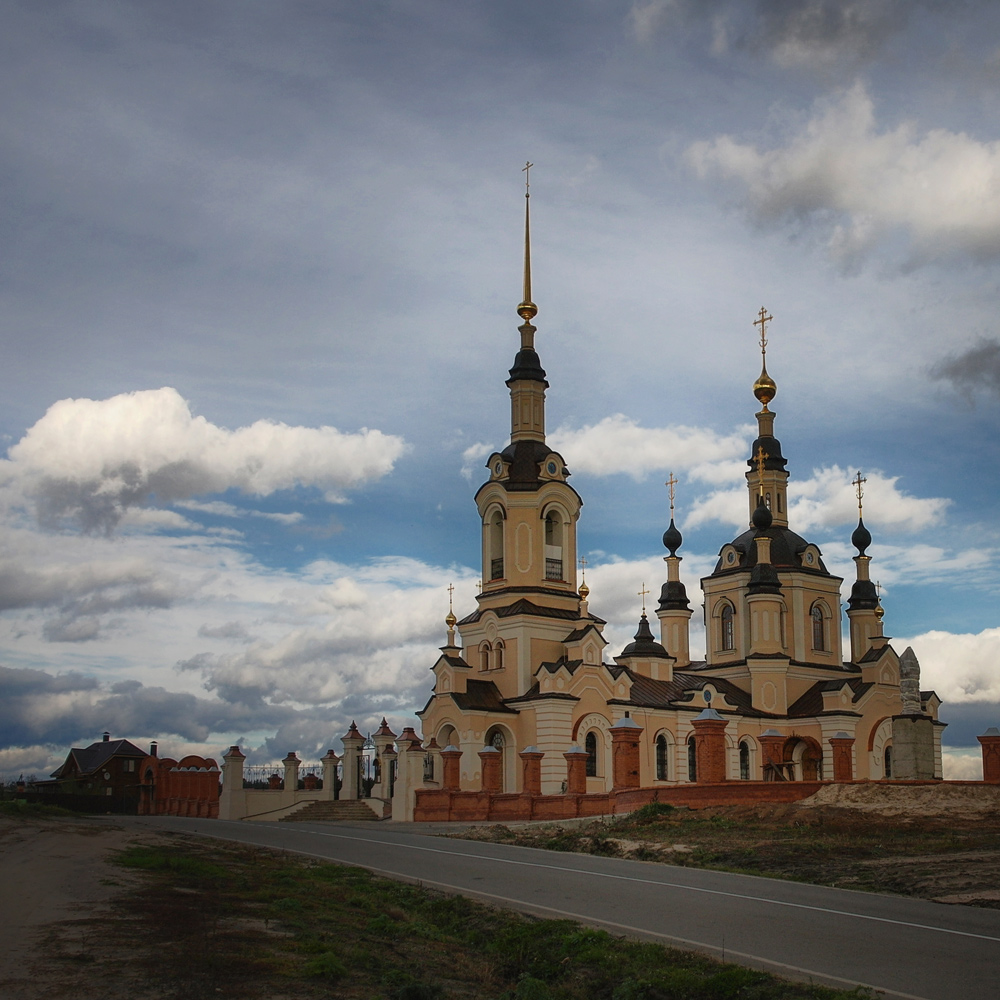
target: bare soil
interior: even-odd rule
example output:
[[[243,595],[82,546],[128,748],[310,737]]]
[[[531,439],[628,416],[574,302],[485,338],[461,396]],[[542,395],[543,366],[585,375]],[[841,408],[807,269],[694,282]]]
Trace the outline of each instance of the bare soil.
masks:
[[[912,896],[944,903],[1000,908],[1000,787],[952,784],[932,786],[889,786],[872,783],[824,788],[805,801],[791,804],[721,807],[698,810],[679,808],[658,816],[644,812],[570,828],[558,824],[478,827],[455,836],[552,849],[616,856],[691,867],[736,871],[832,886]]]

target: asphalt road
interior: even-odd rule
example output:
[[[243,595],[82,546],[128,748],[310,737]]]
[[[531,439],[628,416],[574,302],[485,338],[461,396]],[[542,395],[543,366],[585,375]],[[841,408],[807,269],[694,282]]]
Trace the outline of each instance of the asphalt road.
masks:
[[[245,823],[159,817],[136,820],[145,825],[275,848],[344,863],[542,916],[570,918],[613,932],[693,949],[737,963],[835,986],[866,985],[894,996],[935,1000],[997,1000],[1000,996],[1000,911],[938,904],[905,898],[817,887],[797,883],[641,862],[440,838],[410,828],[378,824]]]

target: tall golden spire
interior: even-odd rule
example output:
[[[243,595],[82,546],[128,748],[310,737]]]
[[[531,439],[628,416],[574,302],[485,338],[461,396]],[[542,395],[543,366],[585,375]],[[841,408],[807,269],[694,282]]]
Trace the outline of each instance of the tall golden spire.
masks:
[[[525,174],[526,193],[525,214],[525,234],[523,288],[523,299],[517,308],[518,315],[524,320],[524,324],[519,328],[522,335],[522,347],[533,347],[532,336],[535,330],[530,321],[537,313],[537,308],[532,300],[531,283],[530,245],[530,170],[533,164],[528,161],[522,170]]]
[[[756,398],[762,403],[764,412],[768,412],[768,404],[774,397],[776,393],[776,384],[769,376],[766,369],[766,349],[767,343],[766,324],[773,320],[773,316],[769,315],[764,307],[760,308],[757,319],[752,325],[760,327],[760,336],[759,343],[762,355],[762,372],[754,384],[753,391]]]

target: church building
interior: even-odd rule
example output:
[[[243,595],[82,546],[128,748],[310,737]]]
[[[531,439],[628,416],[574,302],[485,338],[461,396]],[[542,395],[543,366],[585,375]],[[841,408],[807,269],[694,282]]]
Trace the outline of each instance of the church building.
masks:
[[[541,755],[541,793],[547,795],[566,791],[568,750],[586,754],[586,792],[607,792],[613,787],[612,728],[640,728],[638,784],[644,789],[705,780],[833,780],[941,777],[939,700],[933,692],[919,692],[919,667],[911,649],[899,657],[883,632],[883,610],[869,572],[871,536],[860,517],[864,480],[858,473],[859,522],[851,537],[857,574],[847,604],[849,650],[842,649],[841,579],[826,569],[819,547],[795,533],[788,521],[787,462],[775,433],[775,384],[766,371],[766,310],[759,313],[762,372],[754,385],[758,434],[747,460],[748,529],[721,547],[715,569],[701,581],[707,647],[705,660],[691,661],[688,628],[694,610],[680,575],[682,537],[673,520],[673,476],[670,523],[664,534],[666,575],[655,611],[660,626],[657,640],[644,609],[633,640],[618,653],[607,650],[603,620],[591,611],[587,584],[578,581],[577,524],[584,501],[570,484],[565,460],[545,442],[545,395],[549,386],[535,346],[537,308],[531,298],[529,208],[526,201],[523,301],[518,305],[520,344],[506,382],[511,398],[511,443],[488,458],[488,477],[474,497],[482,523],[482,586],[476,611],[459,621],[449,612],[447,642],[434,666],[434,692],[420,715],[428,747],[461,749],[460,788],[473,791],[481,786],[481,750],[492,746],[500,755],[500,791],[522,792],[518,754],[528,750]],[[697,751],[696,722],[710,720],[724,733],[724,752],[708,776]]]

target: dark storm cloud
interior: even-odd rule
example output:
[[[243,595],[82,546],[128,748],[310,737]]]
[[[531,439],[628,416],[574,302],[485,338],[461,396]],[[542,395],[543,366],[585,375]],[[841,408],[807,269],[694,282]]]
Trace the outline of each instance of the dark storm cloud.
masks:
[[[949,382],[959,391],[968,397],[977,392],[983,392],[1000,397],[1000,339],[985,338],[966,351],[951,356],[938,363],[931,371],[932,378]]]
[[[54,609],[55,613],[43,625],[43,636],[50,642],[84,642],[99,638],[109,615],[137,609],[167,609],[174,606],[180,595],[178,581],[169,575],[133,561],[123,562],[107,561],[80,566],[61,566],[37,570],[21,560],[8,557],[0,571],[0,611],[27,608]]]
[[[948,746],[964,747],[969,746],[975,747],[979,745],[976,737],[983,734],[989,727],[1000,727],[1000,704],[979,702],[975,703],[961,703],[955,704],[946,702],[941,708],[940,713],[941,721],[947,723],[944,740]]]
[[[293,710],[279,706],[251,706],[215,701],[126,680],[106,688],[93,679],[76,674],[53,675],[41,670],[0,667],[0,748],[47,744],[59,747],[94,740],[105,730],[124,736],[131,734],[169,734],[193,741],[205,741],[211,732],[274,727],[295,715]]]

